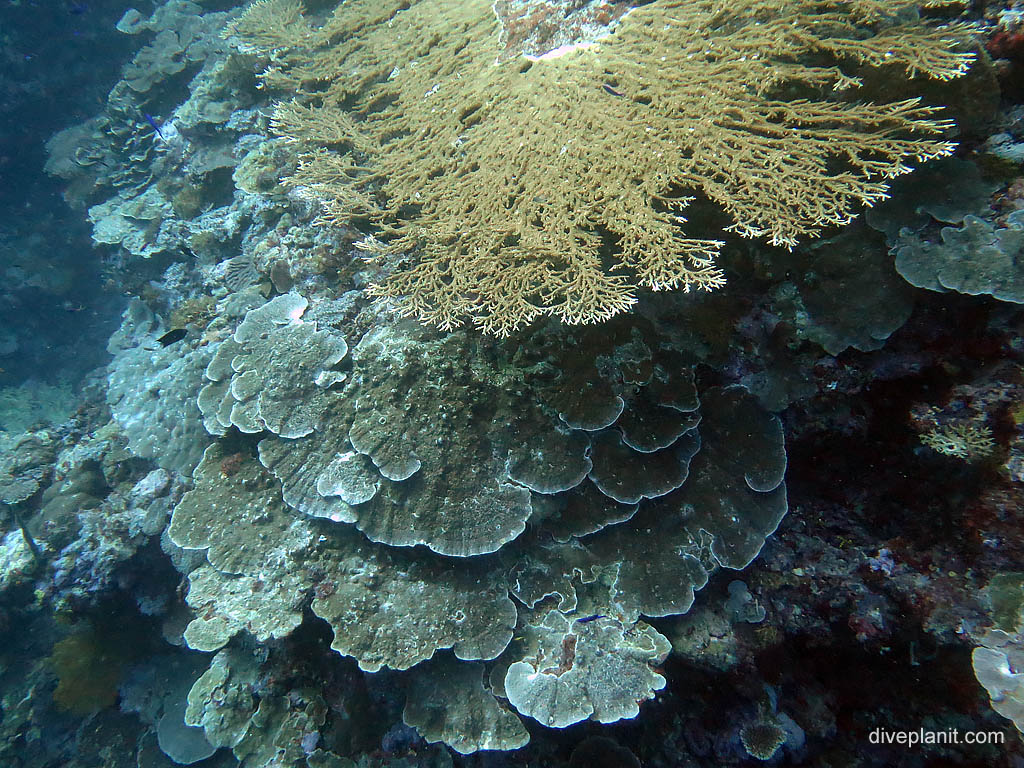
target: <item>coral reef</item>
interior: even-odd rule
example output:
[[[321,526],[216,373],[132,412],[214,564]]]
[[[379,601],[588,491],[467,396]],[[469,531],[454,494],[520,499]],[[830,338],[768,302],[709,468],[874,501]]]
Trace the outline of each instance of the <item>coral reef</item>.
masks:
[[[665,685],[665,679],[650,668],[664,661],[672,647],[666,639],[651,627],[641,622],[627,629],[619,621],[600,616],[584,623],[558,611],[550,611],[541,625],[529,627],[524,642],[530,650],[524,660],[510,664],[503,683],[504,692],[510,703],[519,711],[550,727],[561,728],[588,718],[604,723],[637,716],[640,703],[650,698]]]
[[[109,707],[115,702],[123,668],[127,661],[126,648],[122,639],[107,636],[93,628],[86,627],[74,632],[55,644],[49,661],[57,673],[58,683],[53,694],[56,706],[73,714],[84,715]]]
[[[899,249],[912,244],[961,288],[1009,286],[980,260],[1014,265],[1024,113],[1007,103],[993,119],[994,79],[984,52],[969,52],[968,34],[997,34],[1000,84],[1012,82],[1014,21],[989,8],[851,0],[621,3],[583,0],[255,3],[168,1],[106,20],[139,48],[113,88],[92,91],[97,115],[52,137],[49,166],[93,241],[121,323],[101,327],[112,358],[85,378],[65,375],[77,336],[44,353],[18,318],[32,298],[72,295],[73,268],[48,269],[36,239],[0,231],[11,295],[0,298],[2,384],[0,406],[0,763],[9,767],[436,768],[515,765],[698,768],[739,765],[1015,765],[1020,762],[1021,564],[1024,559],[1024,322],[1019,304],[984,293],[920,290],[899,275]],[[923,744],[916,750],[871,740],[880,729],[986,735],[986,744]],[[709,283],[728,273],[726,290],[640,292],[637,287]],[[57,219],[25,209],[25,221],[45,230]],[[865,203],[877,203],[866,218],[837,231]]]
[[[1019,635],[1010,635],[996,630],[988,636],[972,654],[974,672],[978,680],[990,696],[992,708],[1001,715],[1012,721],[1019,731],[1024,732],[1024,675],[1019,672],[1024,646]]]
[[[592,433],[571,429],[544,405],[551,383],[511,361],[481,354],[470,371],[455,373],[470,340],[465,333],[439,335],[379,316],[352,352],[350,372],[334,372],[348,348],[319,318],[330,317],[331,302],[311,303],[291,292],[245,312],[231,337],[221,342],[205,374],[212,381],[198,394],[210,431],[229,440],[228,428],[271,434],[258,442],[258,459],[214,444],[194,473],[195,486],[179,503],[167,532],[175,546],[206,550],[206,564],[191,571],[188,602],[198,614],[183,634],[190,648],[214,651],[243,629],[261,640],[289,635],[298,625],[304,600],[333,627],[335,651],[356,658],[366,671],[409,669],[447,647],[463,660],[503,659],[508,671],[502,686],[519,712],[560,727],[586,717],[609,721],[637,715],[637,703],[665,684],[650,668],[665,659],[668,642],[638,617],[683,612],[718,565],[741,569],[753,558],[786,510],[783,479],[785,456],[778,425],[739,390],[711,390],[698,398],[691,374],[670,356],[661,361],[634,331],[605,361],[585,357],[575,365],[619,401],[617,421]],[[533,511],[532,497],[550,497],[546,513],[566,544],[545,548],[545,572],[518,542]],[[651,547],[651,522],[660,517],[663,536],[658,567],[639,568],[632,547]],[[586,588],[604,616],[579,624],[576,590]],[[454,573],[442,561],[401,549],[423,543],[440,554],[470,559]],[[275,404],[303,404],[301,429],[293,418],[278,419]],[[537,676],[543,661],[561,652],[565,674]],[[627,523],[641,499],[657,499],[661,507]],[[643,479],[635,497],[623,505],[624,483]],[[503,595],[509,590],[537,612],[534,618]],[[586,705],[578,690],[603,689],[602,698]],[[274,350],[271,364],[251,365],[261,349]],[[555,611],[541,599],[554,589],[562,595]],[[609,527],[615,531],[581,542],[573,537]],[[597,447],[614,440],[617,458],[604,457]],[[467,752],[466,735],[442,730]],[[345,525],[352,523],[381,546],[369,544]],[[518,613],[524,638],[510,646]],[[581,559],[589,564],[580,583],[574,584]],[[507,563],[514,563],[515,585],[507,581]],[[594,576],[618,571],[614,584]],[[461,481],[449,475],[451,466],[462,466]],[[246,387],[250,375],[260,375],[262,385]],[[546,679],[551,692],[530,691]],[[500,548],[502,558],[478,558]],[[260,463],[281,481],[280,491]],[[571,510],[560,524],[558,510]]]
[[[762,761],[770,760],[784,743],[786,738],[785,731],[773,723],[762,721],[748,724],[741,729],[740,736],[744,748],[750,756]]]

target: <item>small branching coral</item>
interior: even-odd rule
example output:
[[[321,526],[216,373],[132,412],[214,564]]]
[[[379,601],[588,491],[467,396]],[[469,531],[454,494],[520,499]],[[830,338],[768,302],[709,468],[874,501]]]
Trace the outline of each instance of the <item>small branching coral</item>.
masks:
[[[731,232],[788,247],[828,226],[846,224],[864,206],[886,197],[889,180],[954,149],[941,135],[951,124],[915,99],[879,104],[838,98],[862,84],[848,69],[888,67],[898,76],[952,79],[965,73],[973,56],[963,50],[966,32],[958,26],[933,27],[918,20],[916,3],[866,0],[660,0],[632,10],[600,41],[539,57],[515,57],[502,48],[502,28],[489,0],[352,0],[341,4],[321,26],[308,21],[298,0],[265,0],[254,5],[227,31],[242,48],[271,56],[264,84],[296,96],[278,107],[273,126],[277,134],[298,142],[305,157],[289,182],[320,202],[326,224],[368,218],[380,227],[387,252],[406,257],[374,291],[394,301],[401,312],[448,330],[469,318],[485,331],[503,336],[545,314],[572,324],[599,322],[633,306],[638,285],[656,290],[717,288],[725,279],[715,262],[722,242],[687,235],[683,213],[697,192],[719,205],[732,220]]]
[[[939,453],[969,461],[976,461],[992,454],[996,446],[991,431],[987,426],[963,423],[937,427],[921,436],[921,443]]]

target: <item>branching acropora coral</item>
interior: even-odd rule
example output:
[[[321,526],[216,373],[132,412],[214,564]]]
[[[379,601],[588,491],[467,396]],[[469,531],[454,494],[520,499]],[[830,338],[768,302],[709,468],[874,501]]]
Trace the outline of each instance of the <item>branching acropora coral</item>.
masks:
[[[962,27],[933,27],[917,19],[916,3],[860,0],[660,0],[632,10],[599,42],[535,58],[513,57],[502,48],[501,24],[488,0],[348,0],[318,27],[307,19],[298,0],[265,0],[254,5],[227,31],[246,49],[271,55],[264,85],[296,95],[294,102],[278,105],[273,130],[301,144],[304,158],[289,182],[322,203],[322,222],[338,224],[365,217],[380,227],[386,254],[403,256],[373,291],[394,301],[401,312],[448,330],[469,318],[486,331],[503,336],[545,314],[572,324],[599,322],[631,307],[638,289],[713,289],[725,281],[715,262],[722,242],[688,235],[683,213],[697,193],[719,205],[732,220],[729,231],[788,247],[828,226],[847,224],[861,207],[886,197],[889,180],[913,169],[910,164],[949,154],[955,145],[940,138],[950,124],[916,99],[880,104],[840,98],[862,84],[847,67],[891,67],[894,76],[954,79],[971,66]]]
[[[940,453],[969,461],[985,458],[994,452],[996,445],[991,431],[987,426],[962,423],[937,427],[921,436],[921,443]]]

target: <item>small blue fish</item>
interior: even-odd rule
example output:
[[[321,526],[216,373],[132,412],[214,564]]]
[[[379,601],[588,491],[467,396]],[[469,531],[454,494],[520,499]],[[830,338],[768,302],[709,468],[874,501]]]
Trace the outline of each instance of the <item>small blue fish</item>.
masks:
[[[596,620],[601,618],[605,618],[605,615],[598,614],[594,614],[576,620],[577,623],[588,623]]]
[[[156,122],[155,118],[148,113],[143,112],[143,115],[149,124],[154,130],[156,134],[162,141],[167,141],[164,135],[161,131],[160,125]]]

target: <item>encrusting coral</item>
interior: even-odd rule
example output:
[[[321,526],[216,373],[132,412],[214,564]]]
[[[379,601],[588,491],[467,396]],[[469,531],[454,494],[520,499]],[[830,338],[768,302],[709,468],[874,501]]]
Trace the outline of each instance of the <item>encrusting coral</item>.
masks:
[[[635,304],[637,285],[657,290],[719,287],[725,276],[714,263],[722,242],[687,235],[682,214],[698,192],[722,208],[732,221],[728,230],[788,247],[828,226],[847,224],[860,208],[885,197],[890,179],[913,170],[909,164],[949,154],[955,146],[940,136],[952,124],[915,99],[880,104],[836,98],[862,84],[842,66],[899,68],[907,77],[956,78],[971,66],[962,27],[922,24],[915,3],[868,0],[662,0],[631,10],[603,39],[527,58],[503,49],[502,23],[487,0],[354,1],[340,4],[320,27],[305,17],[299,0],[262,0],[228,27],[241,49],[271,56],[264,85],[296,96],[276,109],[274,131],[301,144],[303,159],[288,182],[321,204],[323,223],[338,224],[366,218],[382,228],[384,243],[378,257],[402,255],[373,291],[393,301],[400,312],[449,330],[469,318],[486,332],[504,336],[542,315],[553,315],[570,324],[601,322]]]

